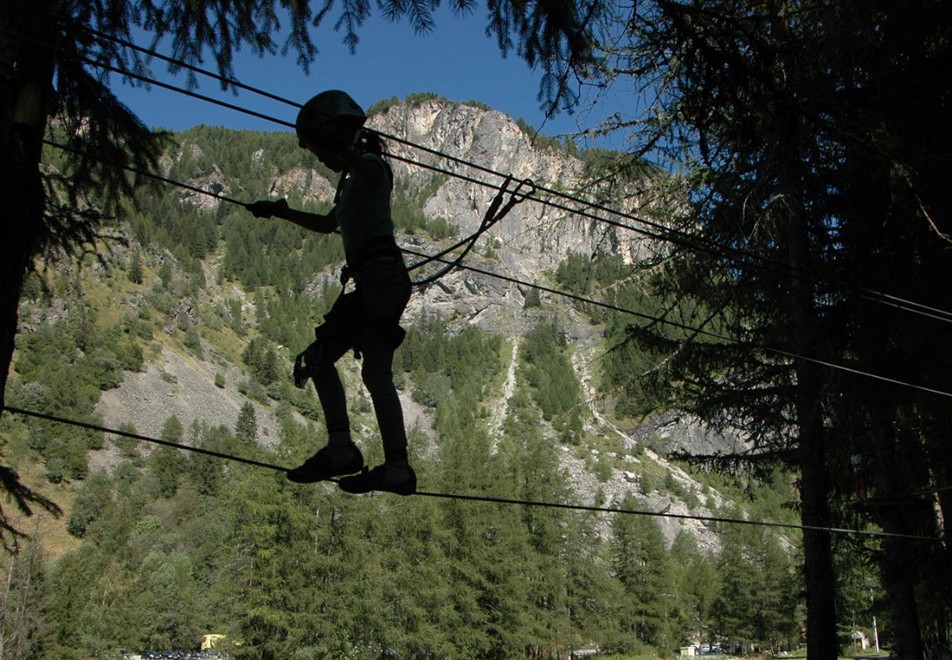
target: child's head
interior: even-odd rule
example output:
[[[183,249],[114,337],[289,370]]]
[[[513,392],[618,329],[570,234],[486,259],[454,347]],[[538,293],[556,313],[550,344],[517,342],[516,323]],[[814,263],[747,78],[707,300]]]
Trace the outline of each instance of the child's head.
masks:
[[[305,148],[333,153],[346,146],[353,145],[357,141],[361,128],[366,120],[366,115],[360,106],[345,92],[337,90],[328,90],[313,97],[301,108],[296,121],[296,130],[300,145]]]

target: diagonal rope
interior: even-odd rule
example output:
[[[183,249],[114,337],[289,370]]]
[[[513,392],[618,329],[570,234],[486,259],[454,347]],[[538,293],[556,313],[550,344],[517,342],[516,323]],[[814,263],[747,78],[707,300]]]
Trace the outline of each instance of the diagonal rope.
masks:
[[[740,339],[688,324],[670,320],[664,316],[654,316],[605,302],[599,301],[531,282],[457,262],[454,267],[473,272],[503,281],[559,296],[564,298],[632,316],[650,322],[685,331],[753,350],[760,350],[774,354],[787,359],[800,360],[853,375],[864,377],[941,396],[952,398],[951,392],[870,372],[864,370],[770,346],[751,344]],[[127,165],[107,160],[99,156],[78,150],[46,140],[46,144],[85,155],[144,176],[153,176],[170,185],[184,187],[190,190],[245,207],[247,203],[224,197],[210,191],[180,183],[164,177],[160,177]],[[406,254],[443,263],[449,265],[455,263],[444,258],[426,254],[407,248],[399,248]]]
[[[685,247],[787,275],[804,276],[816,281],[825,280],[859,296],[866,300],[944,322],[952,322],[952,312],[940,308],[842,281],[830,276],[822,276],[803,268],[777,262],[766,257],[732,246],[718,245],[707,239],[625,212],[553,188],[539,185],[537,189],[541,193],[578,204],[591,211],[572,208],[545,198],[536,198],[542,204],[612,226]],[[107,34],[84,25],[76,26],[103,41],[108,41],[166,62],[173,66],[217,80],[225,87],[230,86],[297,108],[301,107],[300,103],[147,48],[116,36]],[[83,59],[89,63],[134,79],[285,126],[294,126],[290,122],[248,109],[103,63]],[[507,176],[494,170],[387,133],[368,129],[383,138],[461,165],[502,178]],[[485,185],[489,184],[403,157],[390,154],[395,159]],[[632,220],[654,229],[656,233],[598,215],[593,210]]]

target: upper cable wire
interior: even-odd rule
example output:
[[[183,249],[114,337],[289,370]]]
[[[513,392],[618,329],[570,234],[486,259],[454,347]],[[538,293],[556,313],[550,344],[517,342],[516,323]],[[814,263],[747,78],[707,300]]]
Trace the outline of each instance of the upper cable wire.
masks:
[[[722,245],[702,237],[544,185],[536,184],[536,201],[551,208],[692,250],[704,252],[747,266],[833,284],[865,300],[943,322],[952,323],[952,311],[839,280],[834,277],[820,275],[805,268],[783,263],[733,246]],[[109,42],[164,61],[175,67],[219,81],[225,87],[235,87],[296,108],[302,107],[300,103],[209,70],[84,25],[77,25],[96,39]],[[292,122],[157,80],[151,77],[84,56],[77,56],[85,63],[123,76],[286,127],[294,127]],[[388,133],[367,129],[386,139],[471,169],[504,179],[509,175]],[[388,154],[391,158],[488,187],[496,187],[489,183],[398,155]],[[605,213],[644,225],[639,227],[595,213]],[[546,195],[578,205],[574,207],[548,199]],[[62,51],[62,47],[51,44],[44,45]]]
[[[541,184],[534,184],[537,194],[536,201],[551,208],[655,239],[728,259],[734,262],[787,275],[806,277],[814,281],[823,281],[833,284],[866,300],[939,321],[952,323],[952,311],[947,310],[815,273],[805,268],[792,266],[733,246],[726,246],[643,217],[617,209]],[[295,108],[301,108],[303,104],[240,81],[166,55],[86,26],[79,26],[96,38],[114,43],[142,54],[159,59],[179,68],[219,81],[223,86],[234,87]],[[294,127],[292,122],[226,102],[100,62],[83,59],[89,63],[137,80],[183,94],[286,127]],[[385,139],[470,169],[504,179],[510,175],[379,130],[367,129]],[[387,154],[397,160],[481,185],[494,187],[490,184],[443,168],[439,168],[405,157]],[[596,214],[604,213],[638,223],[641,227]],[[579,207],[566,206],[566,203],[575,204]]]

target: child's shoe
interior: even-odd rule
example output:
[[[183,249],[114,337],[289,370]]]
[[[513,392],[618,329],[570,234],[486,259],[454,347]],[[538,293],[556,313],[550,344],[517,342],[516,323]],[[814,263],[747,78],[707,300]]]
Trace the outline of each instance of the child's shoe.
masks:
[[[359,494],[374,491],[381,491],[390,492],[404,496],[410,495],[416,492],[416,476],[411,466],[397,466],[385,463],[370,470],[364,468],[360,473],[342,478],[338,483],[341,489],[349,493]]]
[[[298,483],[312,483],[344,475],[349,475],[359,472],[364,466],[363,457],[358,447],[352,444],[337,446],[326,446],[309,458],[300,466],[287,471],[286,476],[290,481]]]

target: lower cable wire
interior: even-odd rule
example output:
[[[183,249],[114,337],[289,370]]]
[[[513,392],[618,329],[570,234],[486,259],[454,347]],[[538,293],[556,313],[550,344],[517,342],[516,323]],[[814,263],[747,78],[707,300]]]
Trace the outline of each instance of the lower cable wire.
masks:
[[[632,515],[681,520],[688,520],[711,524],[734,524],[794,530],[879,538],[891,538],[920,541],[942,542],[936,537],[834,527],[816,526],[715,516],[706,516],[665,512],[656,512],[588,505],[518,499],[479,495],[422,491],[417,490],[415,496],[452,500],[589,512]],[[5,410],[14,414],[109,434],[200,454],[220,459],[275,471],[286,472],[287,468],[273,464],[135,433],[108,428],[104,426],[11,406],[4,406]],[[327,479],[334,484],[338,479]]]

